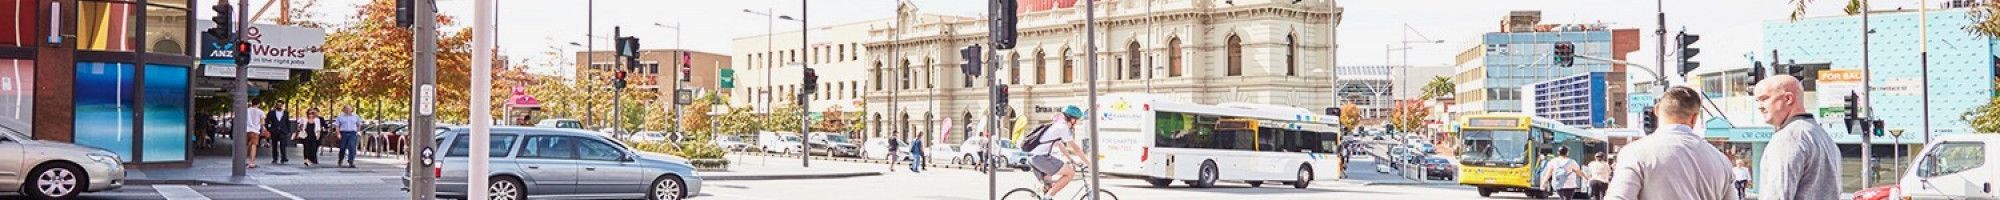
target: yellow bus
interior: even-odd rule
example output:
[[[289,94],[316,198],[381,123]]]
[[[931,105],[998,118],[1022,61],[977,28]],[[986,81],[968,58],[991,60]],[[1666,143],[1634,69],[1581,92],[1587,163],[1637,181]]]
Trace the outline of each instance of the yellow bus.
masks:
[[[1554,155],[1556,147],[1568,147],[1571,151],[1569,157],[1580,163],[1587,163],[1595,153],[1604,151],[1607,144],[1597,138],[1596,133],[1562,124],[1555,120],[1518,113],[1494,113],[1466,116],[1456,123],[1461,134],[1461,146],[1457,152],[1460,165],[1458,179],[1460,184],[1475,187],[1481,197],[1488,197],[1497,192],[1522,192],[1533,198],[1542,198],[1552,195],[1535,182],[1544,163]]]

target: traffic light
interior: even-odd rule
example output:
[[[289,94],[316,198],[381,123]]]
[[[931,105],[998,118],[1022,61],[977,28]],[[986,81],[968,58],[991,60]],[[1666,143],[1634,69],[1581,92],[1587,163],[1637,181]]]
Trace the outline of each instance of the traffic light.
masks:
[[[1014,48],[1018,34],[1017,29],[1017,20],[1016,9],[1018,5],[1016,0],[989,0],[989,26],[989,37],[994,48],[1002,50]]]
[[[1885,124],[1883,120],[1878,119],[1868,120],[1871,122],[1868,124],[1869,130],[1875,137],[1881,137],[1885,135]]]
[[[204,32],[211,38],[210,43],[225,44],[224,41],[231,41],[235,39],[233,33],[235,27],[232,22],[234,17],[233,8],[225,1],[219,1],[219,3],[211,7],[217,14],[210,20],[216,25]]]
[[[395,20],[398,27],[411,27],[415,22],[415,16],[414,12],[415,0],[396,0],[395,9]]]
[[[612,83],[614,89],[624,89],[626,86],[626,72],[622,70],[614,72]]]
[[[991,88],[991,89],[994,94],[994,108],[996,116],[1008,116],[1008,91],[1008,85],[1002,84],[998,84]]]
[[[1858,94],[1851,93],[1843,97],[1843,107],[1845,110],[1845,118],[1850,119],[1861,119],[1859,104],[1858,100],[1859,98]]]
[[[235,47],[233,54],[234,59],[237,66],[248,66],[251,62],[252,54],[250,50],[252,45],[249,41],[237,41]]]
[[[1657,123],[1657,117],[1655,114],[1655,108],[1652,107],[1648,107],[1643,109],[1641,116],[1641,125],[1642,131],[1648,131],[1648,132],[1656,130],[1658,126]]]
[[[1676,37],[1679,45],[1677,48],[1679,53],[1677,55],[1680,65],[1679,69],[1683,77],[1687,75],[1692,71],[1700,66],[1698,61],[1697,63],[1689,60],[1700,53],[1700,49],[1689,47],[1693,44],[1698,41],[1700,37],[1694,34],[1689,34],[1682,30]]]
[[[816,93],[818,88],[817,85],[819,84],[817,81],[818,78],[814,69],[810,68],[806,68],[803,70],[802,91],[801,95],[807,94]]]
[[[682,50],[681,54],[680,73],[679,81],[686,82],[691,80],[691,54]]]
[[[1568,67],[1573,66],[1575,59],[1574,43],[1569,42],[1559,42],[1554,45],[1554,62],[1557,66],[1564,67]]]
[[[961,57],[965,62],[961,66],[962,73],[966,74],[972,77],[977,77],[981,75],[981,47],[975,45],[960,49]]]
[[[1753,61],[1753,67],[1749,71],[1747,77],[1749,80],[1744,84],[1750,88],[1754,88],[1757,83],[1766,78],[1766,71],[1764,67],[1764,63]],[[1754,94],[1754,89],[1752,90],[1744,90],[1748,93]]]
[[[616,56],[633,57],[637,57],[640,48],[639,43],[639,38],[633,37],[620,37],[615,39],[616,52]]]

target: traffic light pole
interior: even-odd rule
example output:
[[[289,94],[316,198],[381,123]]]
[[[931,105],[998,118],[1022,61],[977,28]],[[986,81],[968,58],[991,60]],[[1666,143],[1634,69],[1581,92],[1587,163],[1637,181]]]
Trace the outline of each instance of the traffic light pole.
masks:
[[[243,125],[250,124],[248,116],[253,115],[249,112],[247,74],[247,63],[237,63],[234,78],[232,107],[235,113],[232,118],[232,138],[234,142],[232,154],[231,177],[244,177],[247,173],[249,147],[247,142],[249,128]],[[236,23],[234,29],[236,29],[234,36],[229,42],[235,43],[242,40],[242,34],[248,26],[241,23]],[[235,11],[237,22],[246,21],[247,14]],[[248,0],[237,0],[238,8],[247,7]],[[218,5],[227,5],[227,0],[219,0]]]
[[[811,111],[810,102],[808,98],[810,94],[817,91],[802,90],[794,96],[799,103],[801,111],[799,113],[801,127],[800,128],[801,155],[802,167],[810,167],[810,154],[811,148],[810,128],[811,120],[808,115]],[[801,27],[801,49],[809,49],[810,42],[808,38],[810,28],[807,22],[809,10],[807,1],[800,1],[801,9],[799,20]],[[802,66],[801,78],[802,78],[801,88],[806,88],[813,87],[806,85],[818,83],[807,82],[803,82],[804,78],[813,74],[810,73],[810,62],[800,62]]]
[[[415,20],[414,26],[410,28],[413,34],[412,39],[413,82],[410,87],[416,94],[411,96],[411,116],[409,120],[410,130],[434,130],[435,108],[436,57],[437,48],[436,35],[435,0],[415,0],[411,8],[414,12]],[[432,148],[432,131],[410,131],[412,137],[405,137],[408,148],[406,154],[408,174],[411,174],[410,199],[434,199],[435,195],[436,172],[432,170],[431,156]]]
[[[1870,36],[1873,32],[1869,24],[1870,6],[1867,0],[1861,1],[1861,41],[1862,87],[1859,99],[1860,104],[1857,110],[1853,110],[1848,112],[1859,112],[1861,117],[1864,119],[1872,118],[1872,112],[1861,112],[1869,109],[1873,106],[1867,106],[1872,98],[1869,97],[1871,93],[1870,60]],[[1861,176],[1863,185],[1873,185],[1875,179],[1874,174],[1876,163],[1872,158],[1872,134],[1864,133],[1861,134],[1862,140],[1861,151],[1863,166]]]
[[[472,50],[472,66],[470,72],[469,97],[491,97],[493,63],[496,52],[489,49],[495,49],[494,38],[496,29],[492,28],[495,18],[493,0],[475,0],[474,6]],[[488,145],[470,145],[469,152],[468,161],[466,190],[468,199],[481,200],[488,198],[488,165],[490,153],[493,149]],[[468,98],[470,106],[469,111],[470,127],[469,144],[490,144],[490,129],[493,125],[491,107],[491,98]],[[427,22],[435,17],[426,17]],[[429,132],[429,130],[421,130],[415,132]]]

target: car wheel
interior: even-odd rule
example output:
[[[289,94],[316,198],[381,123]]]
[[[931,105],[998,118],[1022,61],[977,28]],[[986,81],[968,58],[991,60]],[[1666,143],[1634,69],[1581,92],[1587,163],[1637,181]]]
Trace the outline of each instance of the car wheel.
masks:
[[[1313,178],[1313,172],[1309,166],[1302,165],[1298,171],[1296,179],[1292,184],[1294,188],[1298,188],[1302,189],[1308,187]]]
[[[1213,187],[1218,180],[1219,179],[1216,166],[1212,160],[1208,161],[1204,161],[1200,169],[1199,178],[1195,187],[1200,188],[1208,188]]]
[[[69,199],[74,198],[86,188],[88,179],[82,170],[74,165],[65,163],[52,163],[39,166],[31,172],[33,178],[29,179],[24,192],[33,199]]]
[[[650,200],[679,200],[689,195],[684,194],[685,192],[685,186],[681,179],[678,176],[670,175],[659,177],[652,185],[654,186],[648,192]]]
[[[497,200],[524,200],[525,198],[524,186],[520,180],[514,178],[502,176],[503,177],[495,177],[493,182],[489,183],[488,192],[488,199]]]
[[[1161,188],[1166,187],[1171,184],[1172,180],[1171,179],[1157,178],[1148,178],[1144,180],[1149,183],[1152,187]]]

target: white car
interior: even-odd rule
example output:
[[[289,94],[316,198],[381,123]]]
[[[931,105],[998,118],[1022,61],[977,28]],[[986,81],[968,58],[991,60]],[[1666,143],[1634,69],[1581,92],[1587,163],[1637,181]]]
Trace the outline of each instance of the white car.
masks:
[[[1929,144],[1925,145],[1924,150],[1909,167],[1898,183],[1897,194],[1902,199],[2000,199],[2000,191],[1996,191],[1995,181],[2000,179],[2000,148],[1993,148],[2000,144],[2000,135],[1988,134],[1939,135]]]
[[[760,136],[759,146],[767,153],[789,153],[799,151],[801,139],[796,135],[781,135],[773,133],[765,133],[765,135]]]
[[[928,150],[923,152],[928,160],[932,163],[940,163],[951,162],[963,155],[958,144],[949,144],[945,145],[927,145]]]
[[[119,156],[106,150],[67,143],[35,140],[26,134],[10,128],[0,129],[0,156],[0,173],[0,193],[19,192],[26,195],[28,199],[72,199],[82,193],[112,190],[123,187],[125,183],[126,169],[122,166],[123,160]]]
[[[711,141],[712,144],[723,149],[731,151],[744,151],[749,148],[750,145],[744,142],[741,137],[732,135],[726,135],[722,136],[718,136]]]

